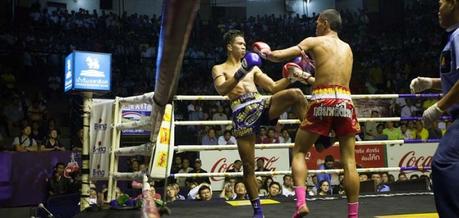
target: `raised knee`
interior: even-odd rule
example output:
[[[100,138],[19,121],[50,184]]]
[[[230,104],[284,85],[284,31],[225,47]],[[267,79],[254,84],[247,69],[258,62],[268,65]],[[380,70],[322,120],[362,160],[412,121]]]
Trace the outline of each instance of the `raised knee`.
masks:
[[[300,101],[304,101],[304,96],[302,91],[298,88],[295,88],[290,90],[291,95],[295,100],[295,101],[299,102]]]

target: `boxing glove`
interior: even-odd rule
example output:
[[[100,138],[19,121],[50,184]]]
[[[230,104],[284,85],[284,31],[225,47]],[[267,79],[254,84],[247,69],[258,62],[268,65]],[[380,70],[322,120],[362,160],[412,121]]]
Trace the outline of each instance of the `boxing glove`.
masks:
[[[315,73],[315,67],[312,61],[308,56],[304,54],[305,55],[298,56],[292,60],[292,62],[298,64],[303,70],[304,71],[313,74]]]
[[[271,49],[269,45],[263,42],[255,42],[252,47],[253,51],[259,55],[264,59],[267,59],[268,57],[271,53]]]
[[[261,58],[256,53],[248,52],[247,52],[243,59],[242,57],[241,63],[241,67],[238,70],[234,75],[234,78],[238,81],[239,81],[246,76],[245,75],[251,71],[255,66],[261,66]]]
[[[298,81],[304,84],[310,84],[308,80],[310,79],[312,75],[309,73],[303,71],[301,67],[298,64],[291,62],[284,65],[282,73],[283,73],[283,77],[289,79],[291,83]]]

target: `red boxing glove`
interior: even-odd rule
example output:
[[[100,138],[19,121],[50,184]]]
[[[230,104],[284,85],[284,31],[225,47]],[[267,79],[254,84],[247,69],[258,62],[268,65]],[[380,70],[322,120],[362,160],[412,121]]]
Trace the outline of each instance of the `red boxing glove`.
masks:
[[[268,57],[271,53],[271,49],[269,45],[263,42],[255,42],[252,47],[253,51],[258,54],[258,55],[264,59],[267,59]]]
[[[291,83],[298,81],[304,84],[311,84],[307,81],[311,78],[311,74],[303,71],[303,70],[298,64],[290,62],[290,63],[285,64],[283,67],[283,72],[282,70],[283,77],[289,79]]]

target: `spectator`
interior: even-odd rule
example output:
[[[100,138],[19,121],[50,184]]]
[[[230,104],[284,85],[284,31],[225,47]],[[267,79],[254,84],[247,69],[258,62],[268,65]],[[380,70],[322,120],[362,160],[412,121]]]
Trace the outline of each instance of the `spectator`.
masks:
[[[390,187],[382,182],[381,175],[382,174],[377,173],[373,173],[371,177],[371,178],[374,182],[376,188],[376,192],[388,192],[390,191]]]
[[[279,142],[282,143],[292,143],[292,140],[287,129],[282,129],[281,132],[281,137],[279,137]]]
[[[166,202],[172,202],[178,200],[177,197],[176,188],[175,190],[174,184],[168,184],[166,188]]]
[[[438,126],[438,121],[435,121],[431,123],[433,124],[428,128],[428,139],[440,139],[442,137],[442,133]]]
[[[408,179],[405,173],[404,172],[400,172],[398,176],[398,178],[397,182],[401,182],[409,180]]]
[[[183,158],[182,161],[182,168],[177,172],[180,173],[189,173],[194,170],[190,166],[190,162],[188,158]],[[177,184],[181,187],[185,187],[186,178],[177,178]]]
[[[76,134],[77,135],[73,138],[72,147],[72,151],[78,152],[82,152],[84,135],[83,129],[79,129]]]
[[[65,167],[64,163],[60,162],[56,164],[53,172],[53,176],[47,180],[48,188],[48,194],[51,196],[65,194],[69,193],[69,191],[71,184],[70,180],[68,178],[64,177],[64,171]]]
[[[320,196],[324,196],[331,195],[330,184],[327,180],[323,180],[319,182],[319,189],[317,191],[317,195]]]
[[[268,198],[275,198],[282,195],[282,191],[281,186],[279,183],[274,181],[275,182],[273,182],[269,185],[268,192]]]
[[[419,179],[419,175],[415,174],[414,174],[410,176],[409,180],[418,180]]]
[[[53,129],[54,130],[50,130],[50,131],[47,138],[41,146],[40,149],[40,151],[65,151],[65,149],[58,139],[58,134],[57,130]]]
[[[403,136],[401,132],[400,128],[396,128],[394,127],[394,123],[392,121],[388,121],[387,123],[386,121],[386,127],[383,131],[383,134],[388,136],[388,140],[398,140],[403,139]]]
[[[284,175],[283,179],[282,190],[282,195],[286,196],[284,197],[295,196],[294,186],[293,181],[293,179],[291,175]]]
[[[368,174],[364,173],[360,173],[359,176],[359,181],[362,182],[370,180],[369,179],[369,178]]]
[[[382,172],[381,175],[381,180],[383,184],[387,184],[392,183],[388,180],[391,180],[388,178],[390,178],[388,173],[386,172]]]
[[[207,132],[207,134],[202,137],[202,145],[216,145],[218,144],[218,140],[215,133],[215,129],[213,128],[209,128]]]
[[[267,136],[266,128],[264,127],[260,127],[260,130],[256,140],[257,145],[258,144],[262,143],[266,140]]]
[[[237,144],[236,138],[233,136],[230,130],[225,130],[223,135],[218,138],[218,144],[221,145],[226,145]]]
[[[201,169],[202,163],[200,159],[196,159],[195,162],[194,167],[195,168],[188,173],[207,173],[207,171],[202,169],[202,167]],[[189,178],[186,180],[190,180],[195,182],[199,184],[204,183],[211,184],[209,177],[197,177],[195,178]]]
[[[245,185],[242,181],[239,181],[235,183],[234,186],[235,195],[234,200],[246,200],[247,198],[247,191]]]
[[[413,121],[408,121],[407,126],[406,132],[404,134],[404,139],[414,139],[416,138],[416,134],[415,125]]]
[[[340,173],[338,177],[339,181],[339,185],[334,186],[332,190],[332,193],[341,195],[345,195],[344,182],[344,174],[342,173]]]
[[[231,200],[235,197],[234,188],[234,184],[230,182],[225,182],[223,186],[223,188],[220,195],[220,198],[222,198],[226,200]]]
[[[321,170],[325,170],[334,169],[335,161],[334,157],[331,155],[327,155],[323,164],[319,165],[318,169]],[[318,174],[317,173],[317,177],[318,181],[322,181],[324,180],[328,181],[328,184],[331,184],[332,178],[332,174],[322,173]]]
[[[178,173],[178,172],[181,168],[182,162],[182,158],[179,156],[175,156],[173,164],[171,170],[172,173]]]
[[[266,144],[279,143],[279,139],[276,135],[276,132],[274,128],[269,128],[268,130],[267,137],[265,137],[262,141],[263,144]]]
[[[22,128],[22,132],[21,136],[15,137],[12,144],[16,151],[20,152],[37,151],[38,149],[38,147],[36,141],[32,138],[30,137],[31,133],[31,129],[30,125],[26,125]]]
[[[228,116],[225,114],[222,106],[218,106],[217,111],[217,112],[212,115],[212,120],[228,120]],[[224,130],[225,129],[224,125],[218,127],[220,127],[220,130]],[[220,133],[221,135],[221,132]]]
[[[412,104],[411,100],[407,99],[406,102],[406,103],[401,109],[401,117],[411,117],[415,115],[420,110],[417,107]]]
[[[268,190],[264,185],[264,181],[262,177],[258,176],[257,178],[256,176],[256,180],[258,189],[259,196],[267,196],[268,194]]]
[[[265,168],[265,159],[263,157],[259,157],[256,162],[256,167],[255,171],[258,172],[269,171],[269,169]]]
[[[369,122],[365,122],[365,132],[364,139],[367,140],[374,140],[374,138],[376,135],[377,131],[377,127],[378,123],[374,121],[367,121]],[[375,110],[374,110],[372,111],[371,112],[371,117],[374,118],[380,117],[379,112]]]
[[[173,183],[173,187],[175,188],[176,198],[178,200],[185,200],[186,198],[182,195],[180,193],[180,187],[177,183]]]
[[[422,121],[418,120],[417,122],[416,120],[416,139],[418,139],[427,140],[429,137],[429,133],[427,129],[425,129],[423,124]]]
[[[388,138],[389,137],[385,134],[384,133],[384,125],[382,124],[378,124],[377,127],[376,135],[374,136],[374,140],[387,140]]]
[[[240,160],[235,160],[232,165],[232,168],[226,171],[229,172],[242,172],[242,161]]]
[[[198,191],[199,197],[198,199],[202,201],[210,201],[212,198],[212,191],[210,185],[202,185],[199,189]]]

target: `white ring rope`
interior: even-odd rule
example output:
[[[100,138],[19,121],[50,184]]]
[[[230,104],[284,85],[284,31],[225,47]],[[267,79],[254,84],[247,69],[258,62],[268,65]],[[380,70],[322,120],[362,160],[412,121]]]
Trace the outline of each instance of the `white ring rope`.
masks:
[[[182,178],[203,177],[242,177],[244,172],[232,172],[228,173],[224,173],[180,173],[172,174],[170,175],[176,178]],[[403,167],[387,167],[385,168],[361,168],[357,169],[357,173],[380,172],[386,172],[401,171],[408,170]],[[286,175],[291,175],[291,171],[264,171],[262,172],[255,172],[255,176],[265,176]],[[331,174],[339,174],[345,171],[342,169],[329,169],[327,170],[308,170],[308,174],[320,174],[324,173]],[[419,170],[428,170],[431,168],[421,168],[416,169]],[[414,168],[409,170],[415,170]]]
[[[221,150],[235,150],[237,149],[237,145],[176,145],[178,146],[174,146],[174,150],[178,152],[194,151],[198,151]],[[374,141],[356,141],[356,145],[373,145],[394,144],[402,144],[406,142],[403,140],[376,140]],[[267,149],[288,148],[292,148],[294,147],[294,143],[280,143],[276,144],[255,144],[255,149]],[[337,142],[332,145],[335,146],[339,144],[338,142]]]
[[[232,124],[232,121],[228,120],[200,120],[198,121],[175,121],[174,124],[182,126],[187,125],[228,125]],[[403,118],[399,117],[379,117],[377,118],[358,118],[358,122],[368,122],[372,121],[376,122],[391,121],[397,122],[403,120]],[[284,120],[279,120],[278,123],[283,124],[298,124],[301,122],[297,119],[282,119]]]

